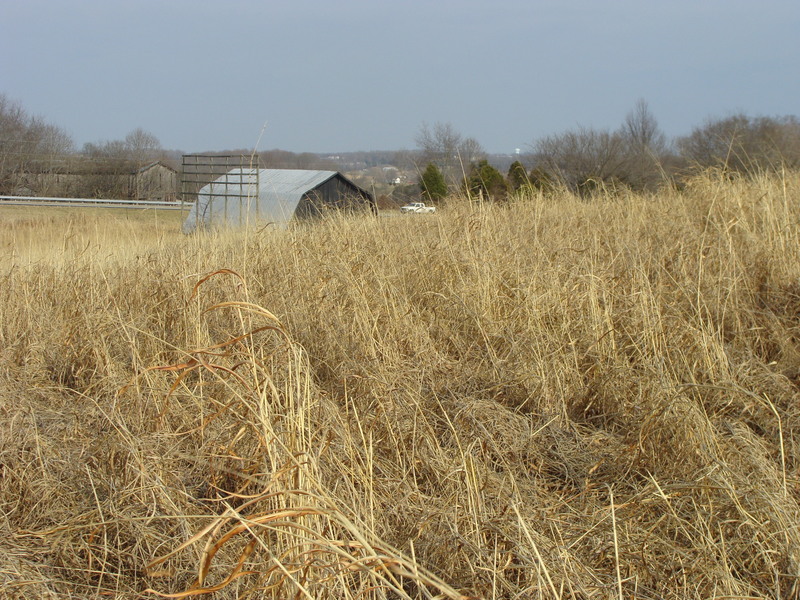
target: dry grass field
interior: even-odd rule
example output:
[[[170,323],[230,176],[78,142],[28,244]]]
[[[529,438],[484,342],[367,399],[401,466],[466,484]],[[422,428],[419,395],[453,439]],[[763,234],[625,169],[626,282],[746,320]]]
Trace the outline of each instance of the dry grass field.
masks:
[[[178,216],[0,211],[0,594],[3,598],[426,599],[737,599],[800,598],[800,175],[730,180],[711,173],[653,197],[614,195],[583,201],[566,193],[522,199],[504,206],[477,206],[455,200],[434,216],[338,219],[287,231],[266,229],[181,236]]]

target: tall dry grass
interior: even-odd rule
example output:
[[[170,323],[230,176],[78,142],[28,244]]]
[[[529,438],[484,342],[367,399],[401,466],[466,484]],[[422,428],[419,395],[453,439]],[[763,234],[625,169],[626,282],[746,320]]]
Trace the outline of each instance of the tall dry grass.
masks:
[[[800,573],[800,433],[798,317],[800,313],[800,176],[733,181],[711,174],[690,181],[683,192],[601,197],[587,203],[568,195],[524,198],[504,206],[476,206],[454,200],[436,217],[336,220],[289,231],[214,232],[186,238],[151,224],[106,224],[100,215],[70,224],[31,222],[2,231],[3,241],[35,231],[3,261],[0,294],[0,593],[11,598],[191,597],[205,592],[214,598],[796,598]]]

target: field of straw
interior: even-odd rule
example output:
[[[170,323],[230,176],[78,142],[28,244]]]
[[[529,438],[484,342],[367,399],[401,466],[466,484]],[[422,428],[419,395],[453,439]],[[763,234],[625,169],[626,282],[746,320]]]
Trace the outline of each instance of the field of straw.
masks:
[[[177,215],[3,209],[0,213],[0,598],[425,599],[788,599],[800,596],[800,174],[787,174],[744,181],[709,174],[654,196],[612,195],[583,200],[562,193],[486,207],[455,199],[433,216],[336,219],[284,231],[267,228],[181,236]]]

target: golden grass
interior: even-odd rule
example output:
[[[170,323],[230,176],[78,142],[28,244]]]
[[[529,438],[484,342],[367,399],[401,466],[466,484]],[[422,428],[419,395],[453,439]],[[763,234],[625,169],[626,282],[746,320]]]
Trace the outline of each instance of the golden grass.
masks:
[[[0,210],[0,272],[16,267],[41,263],[53,266],[57,263],[63,265],[71,263],[85,254],[95,261],[112,258],[116,260],[131,258],[125,254],[141,248],[148,250],[166,238],[174,237],[187,213],[179,211],[81,207],[12,207],[2,206]]]
[[[12,598],[429,598],[796,598],[800,593],[800,396],[800,175],[732,181],[711,174],[692,180],[681,193],[599,197],[589,203],[568,195],[523,198],[504,206],[476,206],[455,198],[439,215],[413,218],[339,219],[289,231],[256,230],[180,236],[177,219],[108,220],[101,214],[53,219],[1,217],[0,319],[0,596]]]

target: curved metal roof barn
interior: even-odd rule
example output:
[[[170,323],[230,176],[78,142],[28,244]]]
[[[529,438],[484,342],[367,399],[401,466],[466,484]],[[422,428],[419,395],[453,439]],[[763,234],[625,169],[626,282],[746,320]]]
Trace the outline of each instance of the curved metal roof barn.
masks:
[[[249,223],[264,222],[285,226],[293,219],[305,219],[320,216],[328,209],[355,211],[366,210],[377,213],[376,202],[371,194],[356,185],[338,171],[285,169],[234,169],[201,188],[182,228],[187,234],[199,228],[213,226],[241,226]]]

